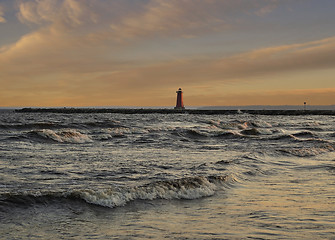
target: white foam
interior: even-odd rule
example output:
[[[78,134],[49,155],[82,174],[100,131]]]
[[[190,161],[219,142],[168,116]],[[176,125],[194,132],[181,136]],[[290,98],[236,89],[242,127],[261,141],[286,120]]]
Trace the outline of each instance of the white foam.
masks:
[[[123,206],[131,201],[138,200],[146,200],[165,199],[169,200],[174,199],[197,199],[202,197],[211,196],[214,194],[218,187],[218,186],[213,183],[209,182],[207,178],[203,177],[197,177],[195,178],[178,180],[169,182],[158,182],[143,186],[126,189],[91,190],[85,190],[78,193],[86,202],[103,206],[113,208],[119,206]]]
[[[88,138],[90,137],[77,131],[72,129],[56,132],[52,130],[48,129],[42,129],[44,130],[40,130],[36,131],[36,133],[44,138],[51,139],[58,142],[63,143],[81,143],[92,142],[92,139]]]

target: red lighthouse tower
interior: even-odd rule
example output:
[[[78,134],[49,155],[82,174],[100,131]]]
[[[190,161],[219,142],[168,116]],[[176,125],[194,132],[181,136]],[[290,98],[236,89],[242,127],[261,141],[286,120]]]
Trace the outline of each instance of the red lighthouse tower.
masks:
[[[176,106],[174,109],[178,110],[182,110],[185,109],[183,102],[183,92],[181,88],[180,87],[178,91],[176,91],[177,95],[177,99]]]

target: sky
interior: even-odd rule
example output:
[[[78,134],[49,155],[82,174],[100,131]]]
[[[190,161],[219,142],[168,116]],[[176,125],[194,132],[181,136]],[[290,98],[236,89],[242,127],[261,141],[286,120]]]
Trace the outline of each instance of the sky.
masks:
[[[183,88],[185,106],[281,105],[301,105],[305,102],[311,105],[335,105],[335,0],[330,0],[0,0],[0,107],[111,106],[174,106],[176,102],[176,90]]]

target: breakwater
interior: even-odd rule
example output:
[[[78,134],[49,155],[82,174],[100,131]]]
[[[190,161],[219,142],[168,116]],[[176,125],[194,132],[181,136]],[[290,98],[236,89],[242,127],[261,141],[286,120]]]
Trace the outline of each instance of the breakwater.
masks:
[[[222,110],[186,109],[182,110],[170,109],[161,109],[139,108],[23,108],[15,110],[16,112],[33,113],[61,113],[65,114],[80,113],[109,113],[132,114],[189,114],[217,115],[242,114],[265,115],[331,115],[335,116],[335,110],[237,110]]]

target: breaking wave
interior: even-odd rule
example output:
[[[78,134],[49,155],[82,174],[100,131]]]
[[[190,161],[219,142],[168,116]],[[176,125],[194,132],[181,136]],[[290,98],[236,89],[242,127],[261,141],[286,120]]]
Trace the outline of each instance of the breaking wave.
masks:
[[[48,129],[43,129],[41,130],[35,130],[29,133],[30,136],[33,137],[37,138],[41,140],[47,140],[62,143],[83,143],[92,142],[92,139],[88,136],[77,131],[73,129],[69,129],[60,131],[55,131]]]
[[[8,194],[0,197],[0,208],[10,204],[30,205],[38,203],[49,203],[58,200],[82,200],[91,204],[112,208],[124,206],[131,201],[142,200],[149,200],[164,199],[168,200],[181,199],[191,200],[214,195],[218,189],[229,186],[236,180],[234,178],[227,176],[211,176],[207,177],[199,176],[197,177],[192,177],[179,179],[154,182],[141,186],[126,188],[116,188],[97,190],[90,189],[80,190],[74,190],[69,192],[47,193],[43,194],[39,192],[35,194],[28,193],[19,195],[14,195]]]

